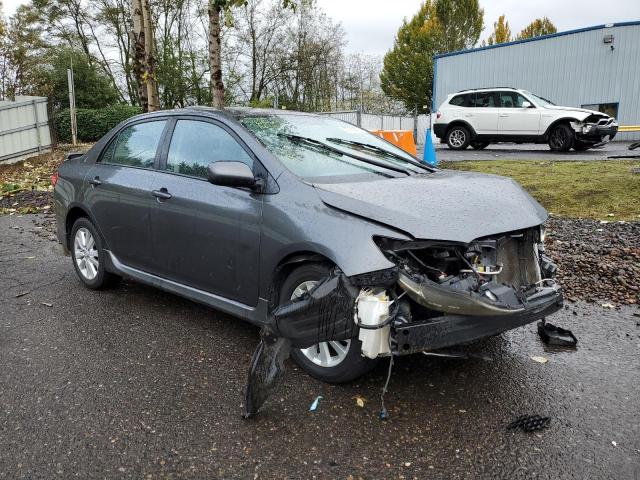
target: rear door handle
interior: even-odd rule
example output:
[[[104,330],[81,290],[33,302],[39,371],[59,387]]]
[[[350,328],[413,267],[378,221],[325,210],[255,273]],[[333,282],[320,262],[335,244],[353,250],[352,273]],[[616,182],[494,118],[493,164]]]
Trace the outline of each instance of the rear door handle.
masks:
[[[101,185],[102,183],[98,176],[97,176],[90,180],[89,179],[89,184],[94,187],[97,186]]]
[[[509,117],[509,114],[505,113],[501,114],[500,113],[500,117]]]
[[[154,196],[159,199],[171,199],[172,195],[169,193],[167,189],[163,187],[162,189],[152,191],[153,196]]]

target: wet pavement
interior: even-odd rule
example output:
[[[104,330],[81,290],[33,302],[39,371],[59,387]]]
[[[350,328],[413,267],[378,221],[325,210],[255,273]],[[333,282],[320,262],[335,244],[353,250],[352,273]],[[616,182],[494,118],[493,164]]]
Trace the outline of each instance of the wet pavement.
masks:
[[[435,142],[436,153],[438,161],[492,160],[543,160],[566,161],[604,160],[632,155],[640,158],[640,149],[633,151],[628,150],[628,146],[634,142],[619,141],[621,142],[612,142],[601,147],[581,152],[572,151],[568,152],[552,152],[546,144],[525,144],[505,143],[489,145],[486,149],[478,151],[471,148],[461,151],[450,150],[446,144]],[[423,154],[422,147],[419,147],[418,158],[422,158]]]
[[[258,340],[258,329],[228,316],[152,288],[128,282],[102,293],[85,290],[76,277],[69,259],[60,254],[42,215],[34,216],[0,216],[0,478],[547,478],[640,479],[640,310],[634,306],[610,311],[578,301],[553,317],[553,323],[572,330],[580,340],[576,350],[552,350],[541,344],[533,324],[465,348],[493,360],[433,358],[419,355],[397,358],[386,401],[391,417],[384,423],[377,418],[380,391],[386,375],[386,361],[359,382],[343,386],[329,386],[311,378],[291,365],[280,388],[255,420],[241,419],[243,393],[250,356]],[[506,430],[507,423],[525,413],[552,417],[549,427],[535,434]],[[317,395],[323,395],[316,412],[308,410]],[[545,356],[549,363],[535,363],[531,356]],[[355,405],[357,395],[366,399],[363,409]]]

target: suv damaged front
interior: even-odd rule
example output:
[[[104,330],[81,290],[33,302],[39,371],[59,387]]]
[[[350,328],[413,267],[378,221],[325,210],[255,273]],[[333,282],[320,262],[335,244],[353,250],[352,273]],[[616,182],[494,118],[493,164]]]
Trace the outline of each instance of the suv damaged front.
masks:
[[[578,142],[591,147],[599,146],[607,143],[615,137],[618,131],[618,124],[615,119],[605,114],[598,112],[591,112],[587,117],[581,120],[575,120],[570,122],[570,126],[574,131]]]

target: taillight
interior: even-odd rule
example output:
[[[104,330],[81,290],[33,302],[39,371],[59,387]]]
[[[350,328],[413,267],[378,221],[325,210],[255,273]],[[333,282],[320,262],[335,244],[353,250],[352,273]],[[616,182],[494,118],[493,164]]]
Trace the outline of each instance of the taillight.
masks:
[[[51,182],[52,186],[56,187],[55,186],[58,180],[58,171],[56,170],[50,177]]]
[[[437,111],[436,114],[436,119],[440,119],[441,117],[441,112]]]

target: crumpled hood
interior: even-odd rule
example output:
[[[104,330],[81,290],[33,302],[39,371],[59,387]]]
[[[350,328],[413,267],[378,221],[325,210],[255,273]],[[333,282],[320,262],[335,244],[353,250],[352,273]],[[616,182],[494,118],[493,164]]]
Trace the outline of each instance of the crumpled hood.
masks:
[[[462,171],[443,170],[433,173],[408,177],[360,182],[332,184],[313,184],[324,204],[388,225],[407,233],[417,239],[443,240],[468,243],[476,238],[535,226],[544,222],[548,216],[546,210],[514,181],[510,178]]]
[[[551,110],[563,111],[572,112],[576,112],[582,114],[584,114],[583,119],[592,114],[601,115],[606,117],[609,116],[601,112],[575,107],[553,106],[545,106],[544,108]]]

